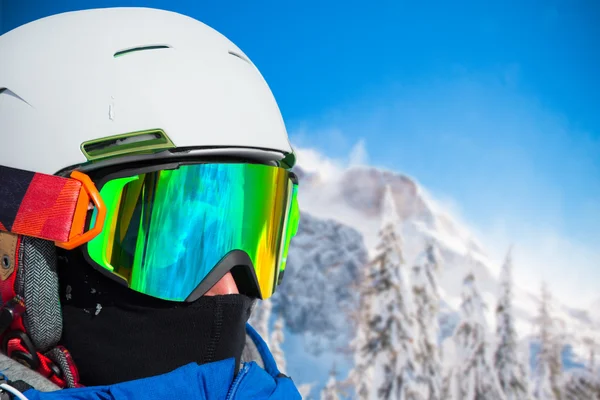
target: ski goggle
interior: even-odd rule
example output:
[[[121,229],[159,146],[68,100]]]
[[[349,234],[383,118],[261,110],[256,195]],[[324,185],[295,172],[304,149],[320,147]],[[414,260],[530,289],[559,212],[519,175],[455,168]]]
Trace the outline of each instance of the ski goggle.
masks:
[[[3,229],[16,233],[48,238],[49,226],[55,223],[55,213],[67,210],[73,214],[71,232],[67,231],[58,246],[69,249],[80,245],[87,259],[114,279],[141,293],[170,301],[193,301],[205,293],[227,272],[231,272],[241,291],[266,299],[272,295],[283,276],[290,242],[298,229],[299,213],[297,201],[298,184],[295,175],[284,168],[259,164],[241,163],[196,163],[126,170],[97,179],[95,188],[86,175],[76,172],[71,179],[48,176],[43,178],[64,186],[63,193],[56,192],[56,204],[45,201],[45,207],[52,207],[42,225],[27,224],[20,232],[10,227]],[[95,206],[93,213],[87,210],[90,198]],[[63,200],[68,197],[68,208]],[[67,196],[67,192],[80,194]]]
[[[207,291],[230,269],[235,279],[258,287],[263,300],[272,295],[284,271],[291,238],[295,235],[299,220],[297,201],[297,182],[293,174],[283,168],[259,164],[209,163],[182,165],[172,169],[124,172],[108,178],[98,188],[107,210],[105,226],[101,233],[87,244],[87,253],[92,261],[124,280],[131,289],[162,299],[178,301],[193,300]]]

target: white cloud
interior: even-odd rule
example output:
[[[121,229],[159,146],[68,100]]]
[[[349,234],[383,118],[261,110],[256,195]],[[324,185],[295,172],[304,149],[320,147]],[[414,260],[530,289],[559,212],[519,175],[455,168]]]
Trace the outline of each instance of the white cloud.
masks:
[[[294,146],[297,158],[297,163],[306,173],[318,173],[320,178],[324,180],[328,180],[333,178],[339,176],[345,167],[344,162],[327,157],[315,149]]]
[[[330,155],[325,155],[322,151],[318,150],[319,146],[316,146],[308,140],[305,132],[298,132],[292,135],[292,141],[298,160],[298,165],[305,171],[311,173],[319,172],[319,177],[323,180],[327,180],[341,175],[344,169],[354,166],[365,166],[369,164],[369,157],[364,139],[359,140],[351,149],[348,156],[337,157]],[[323,139],[324,135],[328,137],[325,141],[338,143],[340,149],[345,146],[341,144],[349,143],[340,130],[332,129],[317,134]]]
[[[294,147],[307,148],[311,148],[328,149],[335,154],[347,154],[347,152],[350,147],[350,143],[346,136],[341,129],[334,127],[313,129],[304,124],[295,128],[290,134],[290,140]]]
[[[367,165],[369,160],[368,153],[366,147],[365,140],[361,139],[355,144],[350,153],[349,160],[349,166],[360,166]]]
[[[438,214],[446,214],[465,232],[470,232],[478,243],[484,248],[486,256],[492,261],[492,273],[498,274],[509,247],[513,247],[514,279],[519,287],[531,293],[538,294],[542,280],[547,281],[552,292],[561,302],[570,306],[587,309],[595,301],[600,300],[600,292],[597,288],[597,278],[600,267],[600,249],[568,237],[550,223],[543,221],[532,222],[522,218],[516,213],[512,215],[496,215],[490,225],[483,225],[474,223],[455,200],[444,194],[429,194]]]
[[[597,272],[600,265],[600,249],[585,244],[565,236],[557,230],[542,224],[534,225],[522,220],[518,221],[510,217],[503,217],[498,216],[495,223],[488,227],[476,227],[478,235],[490,253],[491,258],[496,260],[497,265],[503,259],[505,250],[509,245],[514,244],[513,253],[514,271],[516,283],[524,289],[535,293],[539,292],[541,280],[547,281],[553,294],[564,303],[574,307],[588,308],[593,301],[599,298]]]

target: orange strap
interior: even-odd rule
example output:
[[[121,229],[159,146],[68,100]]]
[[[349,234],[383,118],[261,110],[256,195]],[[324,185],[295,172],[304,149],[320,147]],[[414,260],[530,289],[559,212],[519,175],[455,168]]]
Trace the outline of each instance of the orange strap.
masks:
[[[93,239],[102,229],[106,213],[104,205],[96,188],[88,176],[78,171],[73,172],[70,178],[31,172],[8,167],[0,166],[0,230],[6,231],[20,235],[35,237],[56,242],[57,246],[69,249],[74,248]],[[98,210],[98,216],[94,228],[87,232],[83,232],[91,200]]]

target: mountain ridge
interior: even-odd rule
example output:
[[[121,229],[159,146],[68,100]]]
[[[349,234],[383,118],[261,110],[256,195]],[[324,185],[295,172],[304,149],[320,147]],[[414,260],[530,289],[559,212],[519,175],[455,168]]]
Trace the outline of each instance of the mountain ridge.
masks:
[[[499,290],[497,272],[500,268],[489,256],[485,248],[475,236],[446,210],[412,177],[392,170],[365,165],[345,165],[330,159],[313,150],[299,149],[298,154],[299,163],[296,170],[301,179],[299,197],[300,206],[304,213],[313,217],[337,222],[361,233],[369,255],[373,254],[380,225],[381,203],[386,185],[390,186],[402,222],[400,229],[403,235],[405,258],[408,264],[412,263],[428,242],[434,242],[441,254],[444,266],[439,279],[441,296],[449,311],[458,311],[463,277],[470,271],[474,273],[487,306],[487,318],[491,329],[495,326],[494,311]],[[600,320],[589,311],[566,306],[555,299],[555,314],[566,328],[565,335],[572,344],[577,356],[582,354],[579,343],[584,335],[592,335]],[[537,294],[525,291],[516,281],[514,304],[517,330],[522,341],[529,341],[535,334],[535,321],[539,298]]]

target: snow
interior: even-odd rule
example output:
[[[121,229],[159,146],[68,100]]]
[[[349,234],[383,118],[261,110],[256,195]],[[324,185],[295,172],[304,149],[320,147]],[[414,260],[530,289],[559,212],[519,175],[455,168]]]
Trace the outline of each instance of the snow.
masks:
[[[523,357],[520,357],[518,339],[515,328],[512,301],[512,259],[510,250],[503,265],[501,277],[501,289],[496,309],[497,324],[496,322],[496,339],[498,343],[494,356],[494,363],[498,376],[499,381],[507,400],[526,400],[530,398],[529,389],[529,377],[524,363]]]
[[[335,362],[340,368],[339,376],[344,378],[355,361],[349,347],[354,328],[351,315],[358,305],[356,293],[366,259],[375,257],[385,208],[392,204],[401,222],[399,228],[403,240],[402,251],[405,263],[411,267],[416,264],[427,243],[433,243],[439,252],[442,267],[438,278],[440,299],[439,340],[443,341],[444,371],[449,370],[448,360],[459,356],[451,337],[459,322],[464,278],[470,271],[474,274],[482,303],[488,304],[481,315],[489,331],[485,339],[495,345],[496,306],[501,289],[499,275],[500,265],[494,262],[469,228],[452,212],[436,200],[412,178],[396,172],[357,164],[348,165],[328,158],[311,149],[298,149],[299,166],[296,171],[300,177],[299,201],[302,212],[299,234],[292,242],[286,276],[272,300],[274,312],[281,313],[285,321],[285,341],[282,345],[286,355],[288,368],[298,384],[313,383],[312,397],[317,398],[327,383],[329,367]],[[557,302],[553,313],[565,328],[565,341],[574,349],[573,362],[585,364],[587,354],[581,340],[600,331],[600,298],[596,308],[586,311],[569,308]],[[522,289],[517,283],[513,288],[514,327],[518,335],[519,353],[526,357],[537,336],[536,321],[540,295]],[[514,268],[519,268],[519,260],[515,259]]]
[[[413,303],[405,272],[406,268],[402,254],[402,240],[399,234],[398,225],[399,219],[389,186],[385,191],[382,202],[382,225],[376,254],[365,269],[358,290],[360,295],[358,327],[353,344],[355,366],[350,376],[359,398],[366,399],[378,398],[387,399],[412,399],[415,391],[415,318]],[[373,374],[373,380],[366,374]]]
[[[434,246],[429,245],[417,259],[412,269],[411,281],[414,301],[415,305],[416,335],[415,345],[416,349],[416,359],[417,381],[424,385],[421,391],[428,400],[441,400],[442,368],[438,346],[439,329],[438,325],[439,305],[440,301],[438,291],[437,276],[440,267],[439,263],[440,257]]]
[[[282,345],[285,341],[284,326],[283,317],[278,317],[274,325],[273,330],[270,335],[271,351],[275,361],[278,367],[279,371],[285,374],[287,370],[287,363]]]
[[[488,330],[486,320],[483,312],[486,306],[481,297],[473,274],[469,274],[464,278],[461,311],[462,318],[453,336],[455,344],[456,358],[450,372],[449,384],[453,386],[452,389],[446,389],[453,399],[475,400],[479,399],[500,400],[506,400],[495,371],[491,361],[491,345],[487,334]]]
[[[351,327],[349,314],[356,309],[358,300],[355,287],[359,280],[360,272],[367,259],[367,252],[361,236],[357,231],[328,220],[321,220],[302,212],[298,231],[288,255],[288,269],[281,285],[272,298],[275,310],[285,318],[286,326],[293,332],[302,333],[309,344],[306,350],[317,353],[323,348],[339,347],[347,344],[351,333]]]
[[[320,400],[339,400],[339,390],[336,378],[336,374],[334,370],[330,374],[329,379],[325,387],[321,393]]]
[[[297,386],[297,387],[302,399],[306,399],[310,398],[311,394],[312,393],[314,384],[301,384]]]
[[[385,188],[382,211],[382,227],[387,227],[385,226],[391,225],[395,227],[399,224],[400,219],[398,215],[397,208],[390,185],[388,183]]]
[[[270,329],[270,322],[272,311],[272,302],[271,298],[266,300],[257,302],[253,311],[251,317],[249,321],[250,324],[264,340],[268,346],[270,341],[269,335]]]
[[[556,328],[556,322],[554,318],[554,310],[553,303],[546,285],[542,284],[541,297],[539,308],[539,312],[536,321],[538,328],[538,338],[540,346],[540,350],[536,358],[536,367],[534,373],[534,396],[539,400],[560,399],[561,383],[560,378],[562,370],[562,359],[561,355],[562,345],[562,336]]]
[[[412,263],[429,241],[433,241],[440,252],[445,267],[439,276],[441,299],[454,310],[458,309],[463,278],[471,269],[477,279],[479,288],[486,303],[494,305],[499,292],[498,265],[494,262],[469,228],[441,204],[413,179],[401,173],[373,167],[349,165],[331,159],[312,149],[298,149],[299,168],[306,178],[302,180],[299,195],[300,205],[303,211],[317,218],[334,221],[357,230],[363,237],[369,256],[375,255],[382,212],[380,205],[385,192],[390,190],[402,220],[402,235],[404,239],[404,255],[407,263]],[[568,331],[569,341],[573,342],[576,354],[580,353],[579,341],[583,335],[600,330],[600,302],[593,312],[586,312],[561,306],[556,309],[556,317],[563,321]],[[539,294],[525,291],[516,283],[513,292],[515,297],[513,305],[516,318],[515,325],[519,338],[533,335],[533,320],[536,314]],[[488,324],[492,326],[496,321],[492,306],[485,313]],[[519,268],[519,260],[515,260],[515,268]]]
[[[600,377],[597,372],[587,369],[583,370],[576,370],[572,371],[566,376],[565,383],[565,399],[568,400],[593,399],[598,399],[600,396]]]

